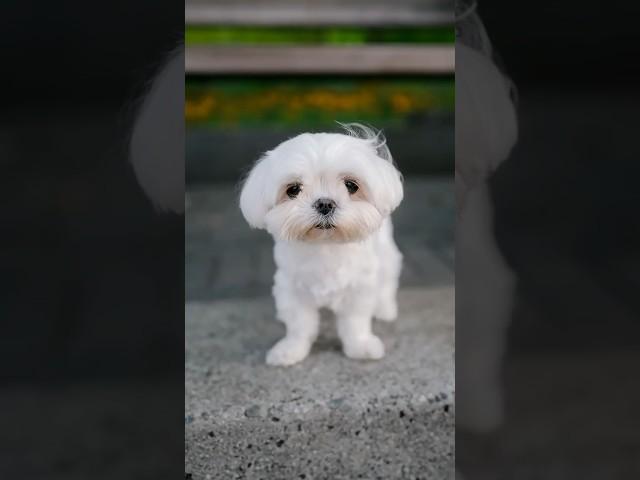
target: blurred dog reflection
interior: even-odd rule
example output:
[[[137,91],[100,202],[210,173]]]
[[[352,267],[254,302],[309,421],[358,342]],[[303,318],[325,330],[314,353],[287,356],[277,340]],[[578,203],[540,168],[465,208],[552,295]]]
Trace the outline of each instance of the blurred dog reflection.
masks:
[[[139,183],[156,208],[162,211],[171,211],[179,214],[183,212],[185,207],[184,188],[185,161],[184,146],[184,45],[171,53],[149,84],[149,89],[140,106],[130,140],[130,160]]]
[[[456,193],[457,201],[456,252],[456,422],[459,426],[475,431],[489,431],[500,425],[503,415],[501,384],[501,366],[506,340],[506,330],[510,319],[515,280],[498,249],[493,231],[493,213],[487,180],[498,165],[507,158],[517,138],[517,124],[510,83],[493,62],[490,43],[481,22],[473,10],[468,10],[464,19],[459,17],[456,47]]]

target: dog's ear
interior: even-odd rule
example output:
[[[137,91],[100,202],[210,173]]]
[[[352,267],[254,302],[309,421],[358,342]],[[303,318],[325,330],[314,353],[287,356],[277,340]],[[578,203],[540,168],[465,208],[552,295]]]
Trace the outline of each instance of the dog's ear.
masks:
[[[266,228],[265,217],[268,212],[267,183],[267,157],[262,157],[256,162],[243,183],[240,198],[240,208],[244,217],[251,227],[261,229]]]
[[[381,156],[377,150],[375,153],[375,158],[373,162],[375,168],[372,176],[376,184],[373,190],[373,196],[374,202],[381,214],[387,215],[394,211],[399,205],[403,198],[403,186],[402,175],[396,168],[387,149],[386,154]]]

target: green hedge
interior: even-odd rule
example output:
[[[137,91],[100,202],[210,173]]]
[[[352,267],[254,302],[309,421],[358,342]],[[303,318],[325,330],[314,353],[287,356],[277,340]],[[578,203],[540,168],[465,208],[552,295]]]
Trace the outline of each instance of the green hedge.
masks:
[[[351,44],[384,43],[402,43],[433,44],[454,43],[455,35],[453,26],[433,27],[396,27],[392,28],[384,27],[369,28],[355,27],[269,27],[187,26],[185,36],[187,45],[202,44]]]

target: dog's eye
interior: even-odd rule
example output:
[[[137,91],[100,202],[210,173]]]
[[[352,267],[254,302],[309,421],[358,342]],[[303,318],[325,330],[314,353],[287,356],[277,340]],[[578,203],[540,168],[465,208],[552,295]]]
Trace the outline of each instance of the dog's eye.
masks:
[[[289,198],[295,198],[300,193],[301,189],[302,189],[300,184],[294,184],[292,185],[291,185],[287,188],[286,193],[287,194]]]
[[[359,187],[354,181],[350,180],[345,180],[345,185],[349,193],[349,194],[353,194],[358,191]]]

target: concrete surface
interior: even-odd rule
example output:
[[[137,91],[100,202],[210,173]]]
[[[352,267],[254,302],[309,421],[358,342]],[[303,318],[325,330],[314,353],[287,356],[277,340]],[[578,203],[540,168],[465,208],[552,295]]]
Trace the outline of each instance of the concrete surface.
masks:
[[[387,345],[388,355],[379,362],[359,362],[342,356],[332,321],[324,320],[323,331],[310,356],[303,363],[287,368],[268,367],[263,363],[266,350],[282,336],[285,327],[274,319],[273,301],[269,298],[190,303],[186,307],[185,423],[185,472],[194,479],[218,478],[277,479],[425,478],[432,479],[453,478],[454,452],[454,287],[405,289],[399,297],[400,317],[396,324],[375,324],[375,330]]]
[[[270,294],[274,270],[271,239],[265,232],[249,230],[238,209],[236,187],[226,184],[199,186],[187,192],[185,269],[186,283],[185,331],[186,341],[185,372],[185,478],[198,479],[397,479],[453,479],[454,457],[454,261],[453,238],[454,212],[453,183],[451,178],[409,178],[405,183],[405,200],[394,216],[396,239],[405,257],[399,300],[400,318],[395,324],[375,324],[374,329],[387,346],[387,356],[377,363],[349,360],[341,353],[332,318],[327,314],[323,320],[323,330],[310,355],[303,363],[286,369],[265,366],[265,352],[284,334],[284,326],[275,319],[273,301]]]

